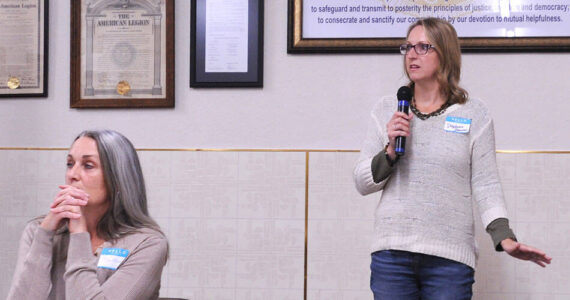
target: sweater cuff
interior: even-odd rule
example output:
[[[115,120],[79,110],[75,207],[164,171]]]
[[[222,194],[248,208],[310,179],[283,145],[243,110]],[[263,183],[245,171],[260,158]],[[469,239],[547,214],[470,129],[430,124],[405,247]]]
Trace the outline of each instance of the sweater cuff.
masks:
[[[29,253],[30,253],[31,257],[44,257],[50,260],[52,259],[52,255],[53,239],[55,235],[55,231],[45,229],[41,227],[38,227],[33,240],[32,246]]]
[[[47,245],[51,246],[53,239],[55,235],[55,231],[50,230],[42,228],[43,227],[38,227],[34,240],[41,244]]]
[[[382,149],[378,154],[374,156],[371,162],[371,170],[374,182],[379,183],[389,177],[395,167],[389,163],[386,157],[386,152]]]
[[[501,241],[505,240],[505,239],[509,238],[515,241],[517,241],[515,234],[509,226],[509,222],[507,218],[498,218],[493,221],[487,226],[486,230],[491,236],[496,251],[504,251],[501,245]]]

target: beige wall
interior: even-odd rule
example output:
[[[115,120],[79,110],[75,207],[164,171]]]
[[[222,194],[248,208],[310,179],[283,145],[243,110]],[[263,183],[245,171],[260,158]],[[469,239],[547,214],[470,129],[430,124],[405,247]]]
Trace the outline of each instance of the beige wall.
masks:
[[[69,1],[50,1],[50,36],[49,97],[44,99],[0,99],[0,226],[1,254],[0,298],[5,296],[11,279],[18,239],[25,222],[45,211],[63,177],[65,151],[47,150],[5,150],[11,147],[68,147],[74,136],[83,129],[107,127],[122,132],[139,148],[168,149],[206,148],[225,149],[358,149],[363,139],[370,109],[381,95],[392,94],[405,82],[399,54],[290,55],[286,53],[287,0],[265,1],[265,83],[263,89],[189,89],[190,1],[176,1],[176,105],[175,109],[115,110],[78,110],[69,108]],[[357,153],[310,151],[308,162],[305,152],[269,151],[254,152],[240,151],[208,152],[178,151],[141,151],[141,155],[149,190],[151,211],[165,229],[171,241],[172,256],[164,275],[162,294],[200,299],[302,299],[304,290],[305,205],[308,200],[307,299],[369,299],[368,274],[370,234],[377,195],[362,197],[355,192],[350,175]],[[570,291],[565,281],[569,276],[570,219],[568,194],[570,173],[569,101],[570,53],[528,53],[524,54],[464,54],[463,83],[472,95],[483,99],[494,116],[498,150],[562,150],[567,154],[498,154],[499,165],[514,228],[520,239],[545,249],[554,257],[554,264],[545,270],[523,262],[518,262],[491,251],[489,239],[480,228],[478,238],[481,248],[475,299],[568,299]]]
[[[69,108],[69,23],[70,1],[50,1],[50,20],[49,97],[45,99],[0,99],[0,147],[67,147],[74,136],[83,129],[107,127],[120,131],[132,140],[137,147],[159,148],[276,149],[359,149],[365,133],[367,117],[374,103],[383,95],[395,95],[398,88],[405,83],[400,54],[363,54],[293,55],[287,54],[287,0],[265,0],[264,89],[189,89],[190,13],[190,0],[176,1],[176,81],[176,107],[172,109],[104,110],[78,110]],[[570,121],[566,114],[570,109],[570,85],[566,82],[570,75],[570,53],[528,53],[524,54],[464,54],[463,81],[472,96],[480,98],[486,102],[495,118],[498,149],[531,150],[570,150],[570,142],[567,131]]]
[[[305,271],[307,276],[306,293],[309,300],[370,299],[369,282],[370,245],[372,240],[373,212],[379,195],[359,196],[352,183],[351,174],[358,152],[272,151],[139,151],[148,187],[150,211],[166,232],[171,245],[170,260],[163,274],[161,296],[184,297],[195,300],[224,299],[303,300]],[[476,237],[481,250],[474,289],[476,300],[543,300],[561,300],[570,298],[570,287],[567,283],[570,273],[570,206],[568,179],[570,175],[570,154],[548,154],[532,153],[514,154],[498,153],[498,162],[512,225],[519,239],[547,251],[553,258],[553,264],[544,269],[527,262],[518,261],[493,250],[490,239],[478,222]],[[25,223],[34,216],[45,213],[63,178],[66,150],[0,150],[0,163],[3,167],[0,177],[0,219],[1,257],[0,298],[6,295],[14,268],[18,240]],[[308,206],[308,218],[304,217]]]

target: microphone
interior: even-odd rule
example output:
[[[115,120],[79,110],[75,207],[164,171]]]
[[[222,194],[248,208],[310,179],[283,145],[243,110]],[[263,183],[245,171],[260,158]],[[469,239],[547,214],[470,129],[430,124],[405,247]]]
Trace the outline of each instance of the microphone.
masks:
[[[408,86],[403,86],[399,88],[397,93],[398,105],[398,112],[403,112],[407,115],[409,111],[410,101],[412,97],[412,91]],[[401,156],[405,154],[405,146],[406,136],[397,136],[395,142],[396,142],[395,149],[396,155]]]

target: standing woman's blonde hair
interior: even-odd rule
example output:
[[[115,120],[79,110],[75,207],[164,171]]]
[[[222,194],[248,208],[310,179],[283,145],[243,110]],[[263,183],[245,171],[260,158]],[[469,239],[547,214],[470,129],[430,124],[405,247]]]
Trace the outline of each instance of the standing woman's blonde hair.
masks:
[[[431,44],[435,47],[434,49],[438,56],[440,63],[437,73],[437,80],[440,86],[440,92],[449,103],[450,105],[457,103],[464,104],[468,98],[468,92],[459,86],[461,67],[461,51],[458,37],[456,31],[452,25],[446,21],[436,18],[431,18],[420,19],[409,27],[406,37],[408,37],[410,33],[416,26],[424,26],[426,36]],[[415,83],[411,82],[408,85],[413,89]],[[409,75],[406,69],[406,74],[409,79]]]

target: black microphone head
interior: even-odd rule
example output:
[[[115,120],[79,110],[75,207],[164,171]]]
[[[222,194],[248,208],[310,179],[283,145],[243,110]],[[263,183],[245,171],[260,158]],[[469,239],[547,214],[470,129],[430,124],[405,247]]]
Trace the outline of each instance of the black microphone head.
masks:
[[[397,99],[399,100],[403,100],[410,101],[412,98],[412,90],[407,86],[404,86],[400,87],[397,93]]]

